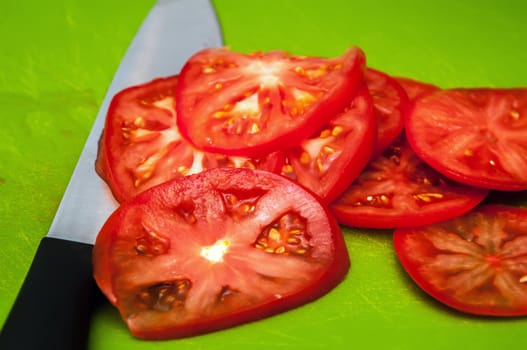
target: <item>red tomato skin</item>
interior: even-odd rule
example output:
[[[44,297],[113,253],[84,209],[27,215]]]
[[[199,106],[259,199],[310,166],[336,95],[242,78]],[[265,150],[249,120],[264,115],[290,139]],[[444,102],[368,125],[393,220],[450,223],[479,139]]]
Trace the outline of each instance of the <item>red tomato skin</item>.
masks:
[[[438,90],[422,96],[414,101],[410,108],[405,121],[406,134],[411,147],[421,159],[439,172],[455,181],[468,185],[491,190],[508,191],[519,191],[527,189],[527,123],[525,122],[527,113],[527,88],[502,89],[488,88],[461,89]],[[466,145],[464,150],[459,148],[462,141],[470,138],[476,140]],[[435,111],[434,118],[428,118],[431,114],[428,109]],[[508,170],[503,166],[509,161]]]
[[[479,230],[489,230],[492,226],[480,227],[481,221],[470,217],[475,214],[479,214],[488,219],[491,225],[499,221],[500,215],[509,221],[510,226],[514,228],[509,231],[507,238],[501,239],[500,247],[490,248],[496,251],[485,250],[487,257],[483,257],[482,261],[497,264],[492,267],[498,275],[502,269],[509,269],[503,260],[504,256],[500,257],[500,251],[509,239],[516,239],[519,244],[516,252],[510,255],[520,257],[523,250],[524,257],[527,250],[527,224],[527,208],[521,208],[504,205],[486,204],[478,207],[465,215],[443,223],[423,227],[399,229],[395,230],[393,237],[394,250],[401,265],[415,283],[425,292],[440,303],[461,313],[486,316],[504,317],[527,316],[527,268],[519,261],[514,270],[508,270],[517,277],[516,284],[510,288],[518,288],[515,293],[511,290],[511,294],[515,294],[516,298],[496,297],[495,285],[487,289],[483,286],[480,294],[475,287],[469,296],[464,298],[455,296],[454,291],[444,282],[449,276],[454,277],[456,266],[452,266],[450,275],[445,271],[444,276],[433,272],[434,277],[430,278],[423,274],[426,268],[424,261],[430,261],[432,265],[438,254],[449,255],[448,249],[438,249],[424,236],[426,228],[431,228],[432,234],[439,235],[453,234],[460,241],[470,245],[478,240]],[[445,283],[441,288],[435,283]],[[457,271],[463,272],[461,265]],[[464,288],[471,287],[464,284]],[[481,248],[479,244],[474,245]],[[475,233],[475,237],[470,233]]]
[[[432,169],[418,158],[408,144],[403,132],[382,155],[371,160],[358,178],[334,201],[330,204],[330,208],[339,223],[347,226],[378,229],[389,229],[427,225],[456,217],[465,213],[480,203],[488,194],[487,190],[467,186],[451,181]]]
[[[337,223],[327,208],[313,192],[302,188],[287,178],[264,171],[247,169],[217,168],[183,178],[179,178],[156,186],[141,193],[119,207],[109,218],[102,228],[95,243],[93,260],[95,280],[110,302],[118,308],[123,319],[127,323],[133,335],[143,339],[158,340],[188,337],[210,332],[216,331],[254,321],[280,313],[313,301],[330,291],[345,278],[350,266],[350,260],[343,236]],[[267,182],[266,186],[282,186],[285,192],[294,191],[301,191],[306,200],[313,201],[313,206],[321,210],[331,238],[331,252],[332,260],[322,273],[318,273],[300,292],[280,297],[259,305],[231,310],[229,314],[195,320],[187,323],[174,326],[160,323],[157,327],[141,328],[131,319],[116,290],[119,270],[113,261],[114,250],[119,240],[120,232],[126,231],[125,217],[129,208],[145,206],[149,211],[166,201],[170,203],[171,192],[194,186],[205,179],[223,179],[227,182],[239,183],[242,188],[250,189],[255,182],[254,176]],[[306,202],[302,200],[304,207]]]
[[[180,135],[176,125],[177,116],[175,109],[174,95],[179,78],[175,75],[156,79],[149,82],[129,87],[117,93],[112,100],[106,118],[104,131],[100,138],[97,158],[95,166],[97,172],[107,183],[117,201],[124,202],[145,189],[173,178],[185,176],[190,169],[192,173],[212,167],[252,167],[273,172],[279,172],[285,161],[284,155],[279,152],[274,152],[258,159],[254,158],[231,157],[223,155],[199,151]],[[156,158],[156,154],[160,155],[153,163],[152,170],[136,171],[146,164],[145,159]],[[134,132],[138,133],[137,140],[134,140]]]
[[[386,73],[369,67],[365,72],[365,79],[370,93],[373,99],[374,109],[377,120],[378,129],[377,142],[372,157],[378,157],[393,142],[402,131],[404,126],[404,121],[403,117],[409,105],[409,100],[405,91],[395,79]]]
[[[319,81],[331,82],[332,87],[327,89],[328,93],[308,108],[303,115],[292,118],[285,112],[281,112],[281,97],[275,95],[282,95],[283,91],[294,87],[293,83],[286,81],[282,86],[279,93],[274,92],[274,102],[266,120],[266,126],[256,133],[238,135],[234,134],[225,135],[220,132],[211,132],[212,125],[209,121],[215,119],[211,116],[216,112],[222,112],[223,105],[217,106],[212,103],[200,104],[202,99],[208,102],[214,101],[211,91],[201,91],[197,82],[206,86],[215,85],[216,80],[203,79],[204,64],[209,64],[215,57],[225,61],[270,60],[287,61],[289,74],[295,71],[295,65],[306,56],[292,56],[288,53],[280,51],[273,51],[266,53],[256,53],[247,55],[233,52],[226,49],[206,49],[196,54],[187,61],[180,74],[181,80],[176,92],[179,129],[185,137],[199,149],[217,153],[255,157],[260,157],[270,153],[292,147],[315,132],[325,121],[328,115],[336,115],[348,106],[362,82],[366,59],[363,51],[357,47],[352,47],[340,57],[330,59],[315,57],[306,57],[310,60],[330,63],[339,61],[342,74],[333,74],[330,79],[319,79]],[[252,79],[244,78],[240,72],[236,77],[216,79],[220,84],[239,79],[240,89],[245,89],[248,93],[258,91],[263,95],[267,88]],[[232,105],[235,95],[245,96],[244,91],[234,92],[232,97],[224,98],[226,105]],[[317,86],[316,82],[301,82],[299,86]],[[196,112],[200,108],[205,111]],[[259,101],[264,98],[259,95]]]
[[[348,109],[334,117],[311,137],[285,152],[287,162],[293,169],[295,180],[321,197],[325,203],[330,203],[338,197],[360,174],[370,159],[376,143],[376,135],[377,125],[373,108],[373,102],[367,88],[363,86]],[[333,159],[326,164],[323,160],[321,164],[327,169],[322,172],[318,171],[319,161],[311,157],[308,163],[301,160],[303,154],[308,153],[309,143],[320,143],[334,136],[319,136],[337,128],[342,128],[335,137],[335,141],[328,141],[325,145],[341,152],[339,156],[326,155],[322,149],[320,159],[326,156]]]
[[[413,101],[427,94],[431,93],[440,89],[440,88],[435,85],[425,82],[405,77],[396,77],[394,78],[407,94],[409,101]]]

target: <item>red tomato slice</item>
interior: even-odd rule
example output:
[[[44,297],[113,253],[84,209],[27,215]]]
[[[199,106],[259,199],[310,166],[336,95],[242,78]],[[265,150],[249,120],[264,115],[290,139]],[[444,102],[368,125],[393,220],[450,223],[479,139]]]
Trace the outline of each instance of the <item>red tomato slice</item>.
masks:
[[[380,155],[397,137],[403,129],[404,125],[403,118],[403,114],[408,106],[408,98],[405,92],[395,79],[387,74],[380,71],[368,68],[365,73],[365,79],[370,93],[373,99],[375,113],[377,120],[377,144],[373,153],[376,156]]]
[[[286,152],[286,164],[282,170],[282,175],[292,178],[313,191],[323,198],[326,203],[331,202],[357,178],[370,159],[376,138],[376,121],[372,101],[367,89],[363,87],[348,108],[340,114],[328,120],[316,133],[293,148]]]
[[[418,158],[408,145],[402,134],[381,156],[373,160],[366,168],[359,177],[336,201],[331,204],[331,209],[341,224],[352,226],[368,228],[381,228],[386,229],[393,228],[425,225],[450,219],[459,216],[473,208],[485,198],[488,192],[487,190],[470,187],[451,181],[428,166]]]
[[[178,80],[178,76],[173,76],[154,80],[144,84],[128,88],[118,93],[113,99],[108,112],[104,132],[101,140],[96,167],[98,172],[107,182],[118,201],[125,201],[143,190],[176,177],[180,177],[216,167],[239,167],[256,168],[277,172],[283,166],[284,156],[277,152],[261,158],[238,157],[199,151],[181,136],[178,129],[174,95]]]
[[[500,316],[514,316],[527,315],[527,208],[519,208],[504,206],[489,205],[480,207],[462,217],[434,225],[417,228],[396,230],[394,234],[394,244],[397,255],[402,265],[415,282],[426,292],[439,301],[459,311],[474,314]]]
[[[441,173],[457,181],[470,185],[489,189],[514,191],[527,189],[527,89],[489,89],[464,89],[440,90],[416,100],[406,122],[406,130],[409,142],[416,153],[427,163]]]
[[[102,291],[118,309],[134,335],[148,339],[162,339],[184,337],[225,328],[269,316],[309,302],[328,292],[344,278],[349,268],[349,258],[340,228],[327,209],[315,195],[285,177],[261,170],[217,168],[170,181],[145,191],[119,207],[110,217],[99,233],[94,248],[94,276]]]
[[[362,82],[365,59],[363,52],[355,46],[338,58],[323,58],[307,56],[294,56],[281,51],[262,53],[243,54],[224,49],[206,49],[196,54],[187,61],[180,75],[180,83],[176,91],[178,119],[178,124],[182,134],[200,149],[228,154],[251,156],[261,156],[275,151],[293,146],[316,131],[325,121],[328,116],[336,115],[349,105]]]
[[[399,85],[403,88],[407,95],[410,101],[413,101],[429,93],[439,90],[439,87],[432,84],[404,77],[395,77],[395,79]]]

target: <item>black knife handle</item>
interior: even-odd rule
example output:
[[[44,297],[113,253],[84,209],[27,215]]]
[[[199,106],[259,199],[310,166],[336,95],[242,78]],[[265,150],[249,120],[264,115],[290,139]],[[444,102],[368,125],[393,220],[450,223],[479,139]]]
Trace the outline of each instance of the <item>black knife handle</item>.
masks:
[[[88,341],[89,327],[91,316],[97,296],[98,290],[92,276],[92,245],[60,239],[45,237],[41,241],[32,264],[0,334],[0,349],[5,350],[69,350],[86,349]]]

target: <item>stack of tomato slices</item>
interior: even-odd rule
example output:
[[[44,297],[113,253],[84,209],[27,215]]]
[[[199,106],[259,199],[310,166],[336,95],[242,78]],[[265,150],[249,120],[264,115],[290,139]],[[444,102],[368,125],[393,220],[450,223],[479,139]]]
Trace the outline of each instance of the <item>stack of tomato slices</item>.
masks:
[[[118,308],[134,334],[144,338],[183,337],[232,326],[283,311],[322,296],[339,283],[347,273],[350,261],[337,224],[368,229],[394,229],[395,250],[401,262],[417,284],[442,303],[469,313],[493,315],[527,315],[527,209],[480,205],[491,190],[520,194],[527,189],[527,89],[446,89],[407,78],[397,78],[366,66],[365,53],[354,46],[337,58],[298,56],[279,51],[242,54],[222,48],[201,50],[189,59],[179,74],[122,90],[111,101],[95,167],[121,205],[99,233],[94,252],[95,279],[109,300]]]

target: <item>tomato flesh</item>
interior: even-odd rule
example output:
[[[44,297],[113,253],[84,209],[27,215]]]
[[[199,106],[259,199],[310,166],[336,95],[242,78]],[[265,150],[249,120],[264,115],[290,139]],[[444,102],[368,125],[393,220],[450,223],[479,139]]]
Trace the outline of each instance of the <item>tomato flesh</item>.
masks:
[[[117,200],[122,202],[151,187],[171,179],[197,173],[209,168],[224,167],[238,167],[255,168],[275,172],[279,171],[284,161],[283,155],[275,152],[260,158],[230,156],[202,151],[197,149],[180,135],[177,125],[176,103],[174,96],[178,81],[178,76],[169,76],[128,88],[118,93],[113,99],[107,114],[105,128],[101,139],[96,167],[98,172],[107,182]]]
[[[406,130],[409,142],[418,156],[438,171],[454,180],[473,186],[497,190],[516,191],[527,189],[527,89],[489,89],[463,89],[439,90],[416,100],[408,116],[406,123]]]
[[[408,98],[406,93],[396,80],[387,74],[383,72],[370,68],[365,71],[365,79],[370,93],[373,99],[374,109],[377,120],[377,141],[375,149],[373,153],[376,156],[380,155],[397,137],[404,128],[403,116],[408,106]]]
[[[460,215],[472,209],[486,197],[488,191],[463,185],[452,181],[438,173],[419,159],[409,146],[403,133],[382,155],[372,160],[361,174],[330,207],[339,222],[344,225],[368,228],[380,228],[385,229],[412,226],[420,226],[446,220]]]
[[[402,265],[416,283],[426,292],[439,301],[457,310],[473,314],[497,316],[516,316],[527,315],[527,209],[506,206],[486,205],[477,208],[462,217],[438,224],[412,229],[397,229],[394,234],[394,244],[397,255]]]
[[[322,58],[310,56],[296,56],[280,51],[247,54],[237,53],[223,48],[202,50],[190,58],[181,71],[181,80],[176,91],[178,124],[183,135],[200,149],[234,155],[259,156],[293,146],[316,131],[328,116],[336,115],[349,105],[362,81],[365,58],[361,50],[354,47],[341,56],[334,58]]]
[[[376,138],[376,123],[372,101],[367,89],[363,87],[348,108],[343,112],[328,120],[315,134],[285,152],[286,156],[286,163],[282,169],[282,175],[289,177],[315,192],[328,204],[332,201],[357,178],[370,159]]]
[[[349,268],[349,257],[339,228],[327,209],[314,195],[282,176],[259,170],[218,168],[170,181],[145,191],[119,207],[99,232],[94,249],[94,276],[101,290],[118,309],[134,335],[148,339],[160,339],[184,337],[217,330],[269,316],[309,302],[328,292],[343,279]]]

